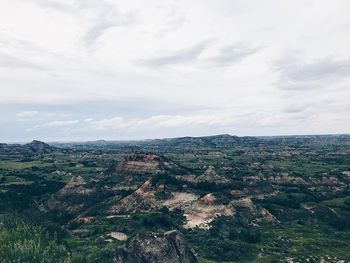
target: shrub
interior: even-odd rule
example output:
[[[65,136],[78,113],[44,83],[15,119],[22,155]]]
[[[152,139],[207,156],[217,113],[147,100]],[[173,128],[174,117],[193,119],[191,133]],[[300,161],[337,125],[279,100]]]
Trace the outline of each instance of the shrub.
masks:
[[[190,244],[192,244],[198,254],[203,257],[212,260],[216,262],[227,261],[244,260],[249,258],[252,251],[252,245],[240,240],[240,233],[235,231],[228,234],[229,238],[225,238],[223,234],[218,232],[219,229],[215,229],[211,231],[203,230],[191,230],[185,233],[186,237]]]

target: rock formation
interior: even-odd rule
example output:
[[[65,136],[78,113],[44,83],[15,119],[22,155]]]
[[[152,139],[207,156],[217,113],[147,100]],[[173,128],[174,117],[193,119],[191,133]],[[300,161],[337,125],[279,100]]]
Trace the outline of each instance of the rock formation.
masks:
[[[151,233],[137,236],[130,241],[127,247],[120,254],[115,257],[114,262],[117,263],[187,263],[194,263],[198,262],[196,257],[189,247],[187,246],[181,232],[174,230],[161,234]]]

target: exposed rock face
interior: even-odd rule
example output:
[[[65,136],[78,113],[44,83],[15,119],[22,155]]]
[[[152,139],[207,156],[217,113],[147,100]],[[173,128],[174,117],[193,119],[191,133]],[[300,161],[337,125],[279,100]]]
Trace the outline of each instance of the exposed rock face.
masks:
[[[180,176],[176,176],[177,179],[183,180],[197,184],[200,183],[214,183],[218,185],[225,185],[230,183],[230,179],[227,178],[227,177],[220,175],[217,174],[214,167],[213,166],[209,166],[205,172],[202,175],[198,176],[192,175]]]
[[[184,239],[181,233],[177,230],[173,230],[162,234],[158,234],[152,233],[144,235],[140,235],[131,240],[127,248],[123,250],[121,254],[115,257],[114,262],[117,263],[166,263],[193,263],[198,262],[195,256],[191,250],[186,244]]]
[[[80,176],[76,176],[72,178],[65,187],[60,190],[56,195],[58,199],[64,199],[68,196],[75,194],[76,195],[86,195],[90,194],[93,190],[86,188],[86,183],[84,179]]]
[[[128,237],[125,233],[119,232],[112,232],[108,235],[114,239],[121,241],[125,241],[129,238]]]
[[[249,224],[258,225],[265,223],[278,223],[278,220],[266,209],[262,207],[255,205],[250,198],[243,198],[239,200],[234,200],[230,202],[230,204],[236,211],[235,216],[236,220],[239,220],[240,222],[244,222]]]
[[[335,187],[344,187],[346,184],[337,178],[336,177],[325,174],[321,177],[314,177],[304,178],[296,176],[291,175],[285,172],[274,175],[270,175],[268,176],[261,173],[254,176],[247,176],[243,178],[244,181],[251,182],[258,182],[265,181],[277,185],[293,185],[300,186],[325,187],[323,186],[330,187],[334,187],[333,191],[336,189]],[[347,173],[343,173],[344,176]]]
[[[67,185],[57,192],[52,198],[48,200],[48,204],[49,208],[68,212],[73,213],[79,212],[83,210],[88,207],[93,200],[92,196],[93,197],[95,193],[95,189],[91,189],[87,187],[84,179],[80,176],[75,176],[69,181]]]
[[[221,215],[230,216],[234,214],[234,210],[231,206],[222,204],[216,202],[216,199],[213,194],[209,193],[201,198],[197,195],[190,193],[173,192],[165,199],[158,199],[155,194],[164,191],[161,186],[153,187],[150,181],[146,181],[141,187],[131,194],[120,200],[109,209],[109,214],[132,214],[140,212],[145,212],[154,211],[164,206],[171,210],[178,208],[184,211],[184,215],[187,221],[184,227],[189,228],[194,228],[196,227],[204,229],[210,228],[209,223],[215,219],[216,217]]]
[[[204,174],[198,177],[197,178],[197,182],[213,182],[217,184],[226,184],[230,182],[231,181],[227,178],[223,176],[218,175],[215,170],[213,166],[209,166],[205,172],[204,173]]]
[[[178,168],[177,165],[171,162],[164,157],[154,154],[131,154],[125,158],[121,165],[120,170],[122,173],[133,174],[144,174],[142,173],[154,174],[158,173],[167,169],[173,169]]]
[[[146,212],[158,209],[160,204],[155,197],[155,189],[152,188],[150,181],[146,181],[141,187],[131,194],[127,196],[111,207],[109,213],[116,214],[130,214],[138,212]]]
[[[186,228],[194,228],[209,229],[210,225],[209,223],[213,221],[216,217],[222,215],[227,216],[231,216],[234,214],[234,210],[231,206],[216,203],[216,199],[213,194],[208,194],[200,198],[191,204],[183,208],[184,214],[186,218],[187,222],[184,226]]]

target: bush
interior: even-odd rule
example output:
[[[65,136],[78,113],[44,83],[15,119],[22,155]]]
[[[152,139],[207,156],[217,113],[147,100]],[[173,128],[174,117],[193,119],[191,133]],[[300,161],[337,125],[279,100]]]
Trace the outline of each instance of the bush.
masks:
[[[229,231],[228,238],[231,240],[239,240],[244,241],[248,243],[259,243],[261,239],[261,234],[259,230],[254,228],[237,228],[239,229],[234,229]]]
[[[309,201],[313,201],[313,198],[306,194],[291,193],[289,194],[282,193],[268,200],[270,202],[284,207],[291,208],[299,208],[300,203]]]
[[[243,229],[240,233],[240,239],[245,241],[249,243],[256,243],[260,242],[261,238],[261,234],[259,230],[255,229]]]
[[[348,197],[344,200],[344,204],[343,205],[345,209],[350,210],[350,197]]]
[[[149,227],[155,227],[155,226],[168,228],[173,225],[173,224],[170,217],[168,215],[158,214],[154,214],[156,215],[151,215],[144,218],[142,222],[144,226]]]
[[[252,250],[252,245],[246,242],[240,240],[239,233],[235,232],[229,233],[229,238],[225,238],[223,234],[217,232],[214,227],[214,230],[210,231],[204,230],[192,230],[186,233],[186,238],[193,246],[197,253],[202,257],[212,260],[221,262],[222,261],[235,261],[248,259],[250,257]]]
[[[337,216],[330,219],[329,224],[338,230],[343,231],[349,230],[350,228],[350,219],[349,221],[350,216],[350,212],[346,211],[340,211],[342,212],[338,212]]]

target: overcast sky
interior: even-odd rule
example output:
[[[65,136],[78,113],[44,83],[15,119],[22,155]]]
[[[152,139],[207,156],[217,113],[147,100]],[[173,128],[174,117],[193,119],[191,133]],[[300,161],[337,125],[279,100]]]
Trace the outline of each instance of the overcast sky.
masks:
[[[35,139],[50,141],[56,140],[139,139],[184,136],[196,136],[227,133],[234,135],[272,135],[350,133],[350,0],[126,0],[1,0],[0,5],[0,141],[5,142],[29,141]]]

